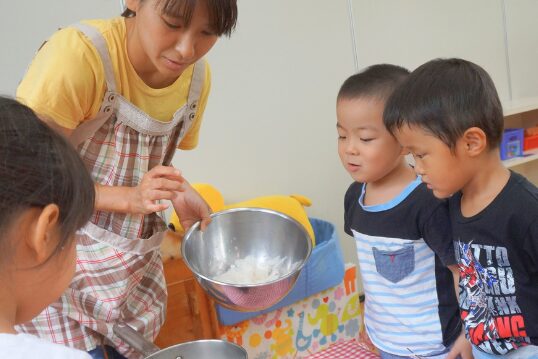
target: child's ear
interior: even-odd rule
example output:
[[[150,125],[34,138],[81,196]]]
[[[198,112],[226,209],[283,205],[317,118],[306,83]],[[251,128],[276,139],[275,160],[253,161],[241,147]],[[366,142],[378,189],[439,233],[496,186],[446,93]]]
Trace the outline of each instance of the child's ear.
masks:
[[[459,142],[460,147],[463,152],[472,157],[477,156],[484,152],[487,148],[487,137],[484,131],[477,127],[471,127],[465,131]]]
[[[40,264],[47,260],[55,249],[57,245],[58,240],[57,236],[59,215],[60,215],[59,207],[55,204],[49,204],[41,210],[34,220],[34,227],[32,231],[30,231],[26,244],[28,248],[35,257],[37,264]]]

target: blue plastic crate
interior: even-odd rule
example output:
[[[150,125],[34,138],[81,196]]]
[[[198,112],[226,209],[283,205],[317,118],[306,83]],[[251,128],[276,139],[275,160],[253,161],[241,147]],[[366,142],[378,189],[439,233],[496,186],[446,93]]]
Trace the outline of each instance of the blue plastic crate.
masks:
[[[524,128],[508,128],[504,130],[503,134],[500,148],[501,156],[501,160],[504,160],[516,157],[523,156],[524,138]]]
[[[340,283],[344,277],[345,269],[342,252],[335,227],[332,223],[319,219],[313,218],[309,218],[313,228],[316,241],[316,245],[312,251],[311,255],[300,274],[293,289],[280,302],[269,308],[261,311],[251,312],[242,312],[234,311],[216,304],[216,310],[218,318],[221,324],[226,325],[232,325],[259,315],[270,312],[293,303],[334,286]]]

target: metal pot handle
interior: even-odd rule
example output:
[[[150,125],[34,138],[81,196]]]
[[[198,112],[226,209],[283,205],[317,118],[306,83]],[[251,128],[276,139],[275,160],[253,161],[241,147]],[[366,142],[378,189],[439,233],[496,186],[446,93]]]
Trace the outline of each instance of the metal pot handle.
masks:
[[[149,356],[161,350],[161,349],[146,339],[138,332],[134,329],[126,324],[114,324],[113,329],[114,334],[124,341],[134,349],[145,357]]]

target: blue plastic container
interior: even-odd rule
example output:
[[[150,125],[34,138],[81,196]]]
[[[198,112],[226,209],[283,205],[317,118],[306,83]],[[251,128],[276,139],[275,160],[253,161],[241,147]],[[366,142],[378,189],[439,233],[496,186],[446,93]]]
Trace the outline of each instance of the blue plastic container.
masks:
[[[334,225],[329,222],[319,219],[313,218],[309,218],[313,228],[316,242],[310,257],[298,277],[294,288],[280,302],[269,308],[261,311],[253,312],[242,312],[234,311],[216,304],[216,310],[218,318],[221,324],[226,325],[232,325],[259,315],[273,311],[280,308],[294,303],[312,295],[337,285],[342,281],[345,271],[343,256],[338,238],[337,232]]]
[[[504,160],[516,157],[523,156],[524,138],[524,128],[508,128],[504,130],[503,134],[500,148],[501,156],[501,160]]]

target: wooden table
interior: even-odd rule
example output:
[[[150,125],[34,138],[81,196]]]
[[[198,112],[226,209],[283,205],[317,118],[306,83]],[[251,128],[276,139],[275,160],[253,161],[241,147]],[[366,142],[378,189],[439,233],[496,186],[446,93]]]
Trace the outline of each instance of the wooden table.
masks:
[[[198,283],[189,269],[181,258],[167,260],[163,263],[168,292],[168,300],[166,320],[158,336],[155,341],[156,345],[163,348],[180,343],[193,340],[217,338],[217,324],[214,306]]]

